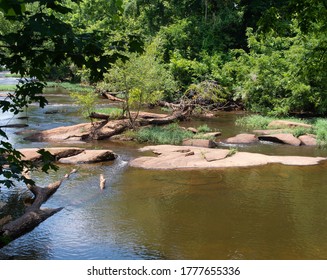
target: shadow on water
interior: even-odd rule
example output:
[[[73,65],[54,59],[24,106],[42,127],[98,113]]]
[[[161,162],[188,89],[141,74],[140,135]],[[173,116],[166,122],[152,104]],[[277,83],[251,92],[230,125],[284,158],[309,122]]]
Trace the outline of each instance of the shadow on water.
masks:
[[[34,173],[33,177],[40,186],[45,186],[61,177],[73,168],[78,168],[78,172],[65,182],[43,207],[65,207],[62,211],[47,220],[31,232],[8,245],[0,250],[0,259],[327,259],[327,243],[325,239],[327,232],[327,211],[325,206],[327,199],[327,163],[305,167],[284,166],[277,164],[258,167],[187,171],[150,171],[128,167],[128,161],[141,154],[136,150],[140,145],[133,143],[122,143],[110,141],[95,141],[82,146],[89,148],[110,148],[120,156],[114,162],[97,164],[74,166],[61,165],[59,172],[46,174]],[[38,130],[81,122],[76,113],[77,108],[71,105],[70,97],[61,92],[48,93],[51,106],[42,109],[32,106],[28,112],[28,129]],[[293,147],[263,143],[255,146],[237,146],[237,150],[273,154],[288,155],[327,156],[326,151],[307,147]],[[225,138],[242,131],[233,124],[239,114],[225,113],[213,119],[196,120],[182,125],[196,127],[206,122],[211,128],[221,130]],[[0,191],[0,217],[15,208],[17,216],[22,210],[24,199],[29,195],[23,187],[8,190],[3,188]],[[22,136],[15,134],[23,129],[8,129],[9,137],[17,147],[32,147],[49,146],[49,143],[32,143],[22,140]],[[99,174],[104,174],[108,184],[102,192],[99,187]]]

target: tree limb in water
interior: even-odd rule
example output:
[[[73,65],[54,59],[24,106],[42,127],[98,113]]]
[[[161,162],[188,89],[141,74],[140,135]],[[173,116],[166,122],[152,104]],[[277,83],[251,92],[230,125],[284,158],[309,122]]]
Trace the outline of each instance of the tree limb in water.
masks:
[[[7,218],[7,223],[3,222],[0,229],[0,248],[8,244],[14,240],[27,233],[31,231],[41,223],[56,213],[62,210],[64,208],[48,209],[40,209],[43,203],[45,203],[57,190],[61,185],[65,179],[69,177],[69,175],[77,171],[73,170],[73,171],[65,175],[64,178],[51,184],[44,188],[33,185],[28,185],[29,190],[33,193],[34,199],[32,205],[27,207],[24,214],[20,217],[12,221]]]

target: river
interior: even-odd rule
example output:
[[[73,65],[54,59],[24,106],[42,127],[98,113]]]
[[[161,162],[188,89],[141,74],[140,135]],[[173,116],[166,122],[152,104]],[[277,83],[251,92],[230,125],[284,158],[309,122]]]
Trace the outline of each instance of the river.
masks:
[[[275,164],[260,167],[189,171],[148,171],[129,167],[127,162],[141,154],[136,150],[142,146],[134,143],[122,143],[107,140],[76,145],[82,147],[111,149],[119,155],[115,162],[77,166],[78,172],[62,185],[44,207],[65,207],[62,211],[53,216],[29,233],[0,250],[0,259],[66,260],[95,259],[99,260],[116,259],[301,259],[327,259],[327,207],[327,182],[326,161],[316,166],[302,167],[286,166]],[[27,130],[40,130],[82,122],[68,94],[63,91],[52,90],[45,92],[50,104],[43,109],[33,105],[20,117],[29,117],[20,119],[14,118],[8,114],[1,114],[0,124],[17,123],[28,124],[27,128],[7,128],[6,131],[16,148],[27,147],[46,147],[56,144],[27,142],[19,133]],[[270,145],[264,143],[253,146],[237,146],[238,150],[285,155],[327,156],[327,151],[319,148]],[[23,208],[23,201],[30,195],[22,185],[12,189],[0,188],[0,217],[5,213],[14,211],[18,216]],[[226,138],[242,131],[233,125],[239,114],[231,113],[221,113],[218,118],[197,120],[184,125],[191,126],[207,123],[212,129],[220,129]],[[52,172],[48,174],[34,173],[33,177],[41,187],[61,177],[74,167],[62,165],[57,173]],[[102,192],[99,188],[99,176],[102,172],[106,176],[108,186]],[[98,106],[105,106],[104,102],[100,101]]]

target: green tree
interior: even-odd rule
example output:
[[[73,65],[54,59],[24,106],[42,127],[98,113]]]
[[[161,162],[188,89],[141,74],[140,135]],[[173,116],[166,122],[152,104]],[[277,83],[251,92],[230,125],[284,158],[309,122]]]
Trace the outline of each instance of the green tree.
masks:
[[[20,74],[22,78],[19,83],[14,94],[9,94],[6,99],[0,101],[0,107],[3,112],[8,111],[16,114],[22,111],[27,106],[33,102],[38,102],[41,107],[46,106],[47,100],[40,94],[45,86],[45,82],[47,75],[46,68],[49,64],[59,66],[68,60],[78,67],[85,67],[89,69],[91,81],[96,81],[102,78],[109,66],[119,58],[124,57],[119,48],[125,45],[126,41],[117,42],[108,52],[98,32],[83,32],[83,29],[75,30],[72,25],[64,21],[68,14],[72,12],[71,5],[83,2],[79,0],[66,1],[62,3],[54,0],[16,0],[8,1],[0,0],[0,12],[3,18],[15,27],[7,32],[0,32],[0,65],[5,65],[11,72]],[[0,173],[4,178],[0,180],[0,183],[9,186],[13,185],[12,179],[31,183],[21,174],[24,168],[31,168],[30,164],[22,159],[20,155],[9,142],[4,130],[0,130]],[[54,168],[48,161],[43,169]]]
[[[234,59],[230,62],[225,64],[222,70],[222,76],[224,76],[224,81],[233,89],[235,96],[242,99],[246,106],[250,110],[267,114],[280,115],[286,115],[297,112],[312,112],[322,114],[327,113],[327,88],[326,86],[327,76],[325,71],[326,67],[326,58],[323,53],[319,53],[318,51],[326,37],[326,34],[320,37],[314,32],[310,32],[306,34],[301,31],[297,20],[294,19],[289,28],[289,36],[279,35],[274,29],[264,33],[253,32],[250,28],[248,31],[248,43],[250,52],[248,53],[242,50],[234,51]]]
[[[142,105],[146,104],[152,104],[164,97],[168,98],[176,89],[176,84],[171,74],[160,61],[156,56],[156,44],[154,43],[148,46],[142,55],[135,54],[131,54],[128,61],[117,63],[106,73],[104,81],[108,84],[111,91],[117,91],[122,92],[125,100],[124,108],[123,109],[129,119],[132,126],[134,127],[134,124]],[[132,117],[131,110],[136,110],[137,114]]]

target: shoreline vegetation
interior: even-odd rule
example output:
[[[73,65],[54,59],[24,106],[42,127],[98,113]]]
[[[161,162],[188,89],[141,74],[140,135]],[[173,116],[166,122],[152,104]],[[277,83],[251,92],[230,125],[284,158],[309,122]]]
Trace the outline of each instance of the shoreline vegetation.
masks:
[[[327,121],[325,118],[313,117],[302,118],[294,117],[275,117],[249,113],[249,115],[237,119],[235,125],[243,128],[248,131],[261,130],[276,129],[276,133],[282,132],[291,134],[295,137],[306,135],[315,135],[319,147],[323,147],[327,146]],[[142,143],[157,144],[155,145],[170,144],[179,145],[186,139],[200,139],[215,140],[214,136],[205,134],[212,131],[206,124],[201,127],[196,128],[196,133],[181,127],[176,122],[165,126],[160,126],[142,127],[137,129],[125,131],[123,135],[125,139],[130,139]],[[85,84],[65,82],[55,82],[51,81],[47,83],[46,88],[61,88],[71,93],[75,93],[84,96],[85,93],[90,93],[96,98],[95,87]],[[95,113],[107,115],[109,119],[123,119],[124,109],[117,107],[108,107],[106,108],[95,108]],[[288,127],[272,126],[268,127],[270,123],[277,120],[283,120],[311,125],[311,127]],[[0,85],[0,91],[14,91],[17,85]],[[171,113],[173,109],[162,106],[162,111]],[[5,77],[18,77],[14,74],[6,74]],[[80,105],[84,102],[82,101]]]
[[[65,82],[55,82],[49,81],[51,82],[47,82],[46,89],[53,88],[61,88],[70,92],[83,92],[94,91],[94,87],[85,84]],[[0,84],[0,92],[6,91],[10,91],[13,92],[16,90],[16,85],[12,84]],[[14,77],[18,77],[15,75],[11,76]],[[4,76],[7,77],[7,75]]]
[[[277,130],[281,129],[285,133],[290,133],[294,135],[292,136],[298,137],[302,135],[315,135],[315,136],[320,147],[327,145],[327,119],[323,118],[298,118],[294,117],[288,118],[287,117],[283,118],[264,116],[255,114],[236,119],[236,125],[244,128],[248,130],[258,130],[277,129]],[[303,124],[307,124],[308,127],[297,126],[292,128],[278,125],[274,126],[269,126],[270,122],[271,123],[278,120],[288,121]]]

